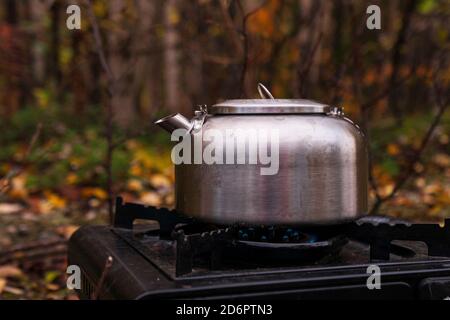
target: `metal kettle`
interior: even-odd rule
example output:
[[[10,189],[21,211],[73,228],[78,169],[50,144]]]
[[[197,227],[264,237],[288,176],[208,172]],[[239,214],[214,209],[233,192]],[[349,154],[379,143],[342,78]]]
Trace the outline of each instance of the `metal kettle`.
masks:
[[[352,220],[367,213],[368,158],[365,138],[359,127],[343,115],[342,110],[310,100],[294,99],[275,99],[262,84],[257,87],[263,99],[228,100],[197,111],[194,118],[190,120],[177,113],[156,121],[156,124],[172,134],[172,140],[186,139],[185,149],[182,156],[189,161],[175,163],[175,185],[176,208],[178,212],[204,221],[222,224],[244,223],[257,225],[264,224],[276,225],[337,223]],[[210,153],[214,159],[198,159],[199,154],[203,156],[210,150],[213,136],[220,137],[215,144],[223,147],[221,152]],[[269,153],[272,157],[276,152],[278,159],[275,169],[267,161]],[[257,152],[270,150],[263,156]],[[242,147],[237,141],[245,141]],[[266,160],[264,164],[257,161]],[[176,130],[179,134],[174,138]],[[257,146],[251,145],[252,140]],[[270,137],[278,139],[272,141]]]

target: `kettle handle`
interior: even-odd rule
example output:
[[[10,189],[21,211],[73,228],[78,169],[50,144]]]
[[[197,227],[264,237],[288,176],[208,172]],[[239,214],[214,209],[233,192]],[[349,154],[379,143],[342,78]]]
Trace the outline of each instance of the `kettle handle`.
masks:
[[[262,99],[274,99],[273,95],[270,92],[262,83],[258,83],[258,84],[257,88],[260,95]]]

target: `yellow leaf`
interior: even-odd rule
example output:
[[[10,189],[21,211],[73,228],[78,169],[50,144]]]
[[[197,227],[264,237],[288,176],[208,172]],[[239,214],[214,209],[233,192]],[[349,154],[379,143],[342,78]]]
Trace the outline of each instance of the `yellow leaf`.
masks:
[[[1,294],[6,286],[7,282],[6,279],[0,278],[0,294]]]
[[[93,9],[94,13],[96,16],[101,17],[106,15],[107,9],[104,3],[99,1],[93,1]]]
[[[158,188],[170,188],[172,184],[169,178],[161,174],[154,174],[150,176],[150,183],[153,187]]]
[[[46,200],[41,200],[39,203],[39,213],[45,215],[51,213],[51,212],[53,209],[50,203]]]
[[[51,291],[56,291],[60,289],[58,285],[57,284],[49,283],[47,285],[46,283],[46,288]]]
[[[172,194],[170,194],[166,196],[165,199],[165,203],[169,206],[173,206],[175,201],[174,195]]]
[[[161,204],[161,198],[157,193],[153,192],[146,192],[142,194],[140,198],[144,203],[153,206],[160,206]]]
[[[394,144],[392,143],[387,146],[387,153],[390,155],[394,156],[399,154],[400,152],[400,150],[397,144]]]
[[[77,175],[73,173],[69,173],[66,177],[66,179],[65,179],[67,184],[71,185],[75,184],[78,180],[78,179]]]
[[[45,89],[35,89],[34,91],[34,95],[38,106],[43,109],[47,108],[49,104],[50,100],[50,96],[48,91]]]
[[[66,200],[58,195],[54,193],[47,191],[43,193],[47,199],[48,202],[52,208],[57,209],[61,209],[66,207]]]
[[[140,180],[136,179],[130,179],[127,184],[127,188],[131,191],[141,191],[143,188],[142,182]]]
[[[20,174],[12,179],[11,184],[11,189],[8,194],[13,198],[22,199],[26,198],[28,196],[28,192],[25,186],[26,182],[26,175],[24,174]]]
[[[150,153],[148,152],[144,149],[138,149],[134,154],[134,160],[135,158],[136,162],[141,163],[144,168],[151,168],[153,164],[153,160]]]
[[[392,192],[394,188],[394,184],[391,183],[379,188],[379,192],[382,197],[387,196]]]
[[[81,192],[81,195],[86,198],[94,197],[99,199],[104,200],[107,198],[107,194],[103,189],[95,187],[86,187],[88,188],[84,188]]]
[[[130,167],[129,171],[130,175],[135,176],[142,176],[142,170],[141,166],[136,163],[133,163]]]
[[[169,22],[171,25],[175,25],[179,23],[180,19],[180,16],[177,9],[176,8],[172,6],[173,7],[169,7],[168,14],[168,18]]]

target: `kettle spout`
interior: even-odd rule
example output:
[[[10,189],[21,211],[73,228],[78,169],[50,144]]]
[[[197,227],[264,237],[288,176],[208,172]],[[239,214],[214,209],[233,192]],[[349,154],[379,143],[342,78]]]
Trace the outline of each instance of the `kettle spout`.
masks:
[[[165,117],[161,119],[156,121],[155,124],[159,126],[165,130],[170,133],[177,129],[186,129],[188,132],[193,127],[193,123],[188,119],[182,115],[178,113],[177,113]]]

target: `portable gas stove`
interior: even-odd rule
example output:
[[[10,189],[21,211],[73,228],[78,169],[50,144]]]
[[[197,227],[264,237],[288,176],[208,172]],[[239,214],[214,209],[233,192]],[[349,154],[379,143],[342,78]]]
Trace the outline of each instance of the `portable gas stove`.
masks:
[[[276,226],[251,226],[239,224],[228,226],[211,225],[198,222],[169,210],[127,203],[118,198],[116,202],[116,209],[114,226],[86,226],[79,229],[71,238],[69,244],[69,263],[80,267],[82,275],[81,288],[78,292],[82,299],[146,299],[157,298],[180,299],[450,299],[450,218],[443,227],[433,224],[413,224],[384,217],[365,217],[355,222],[330,226]],[[380,289],[369,289],[367,282],[376,266],[380,272]]]

